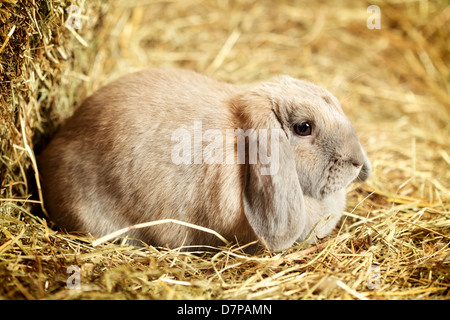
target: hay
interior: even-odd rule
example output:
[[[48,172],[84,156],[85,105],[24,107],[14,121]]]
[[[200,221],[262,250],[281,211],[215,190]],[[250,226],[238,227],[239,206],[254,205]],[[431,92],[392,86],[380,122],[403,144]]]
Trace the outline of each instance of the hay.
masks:
[[[82,29],[70,30],[64,27],[69,1],[0,1],[0,83],[2,92],[0,130],[1,143],[0,236],[0,297],[4,299],[450,299],[450,149],[449,42],[450,8],[445,1],[355,3],[348,1],[317,3],[297,1],[158,1],[128,0],[105,3],[98,1],[74,1],[82,10]],[[254,255],[244,254],[241,247],[225,246],[211,252],[185,252],[175,249],[127,246],[126,240],[92,246],[93,239],[86,235],[55,232],[47,220],[30,212],[39,205],[39,197],[30,198],[34,183],[33,152],[39,152],[57,127],[85,97],[102,85],[122,75],[149,66],[176,66],[196,70],[219,79],[239,83],[258,81],[282,72],[312,81],[329,89],[341,100],[344,109],[357,128],[375,169],[368,183],[350,187],[347,210],[338,228],[328,237],[313,245],[299,244],[281,252],[260,251]],[[377,4],[381,10],[381,29],[367,29],[367,6]],[[80,275],[79,287],[73,275]]]

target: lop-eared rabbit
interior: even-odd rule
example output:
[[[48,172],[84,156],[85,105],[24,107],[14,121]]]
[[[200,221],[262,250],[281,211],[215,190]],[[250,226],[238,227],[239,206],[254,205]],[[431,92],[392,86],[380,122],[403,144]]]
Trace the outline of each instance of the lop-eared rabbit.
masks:
[[[336,225],[345,207],[347,186],[352,182],[366,180],[372,168],[353,126],[343,112],[338,100],[326,90],[311,83],[283,75],[255,85],[241,86],[220,82],[192,71],[173,69],[151,69],[123,77],[98,90],[83,103],[67,121],[38,159],[45,206],[52,220],[64,230],[88,232],[98,237],[135,224],[166,219],[174,219],[214,230],[228,240],[243,244],[259,240],[272,250],[287,249],[296,242],[326,236]],[[179,224],[170,223],[132,230],[127,235],[155,246],[217,246],[223,244],[215,235]]]

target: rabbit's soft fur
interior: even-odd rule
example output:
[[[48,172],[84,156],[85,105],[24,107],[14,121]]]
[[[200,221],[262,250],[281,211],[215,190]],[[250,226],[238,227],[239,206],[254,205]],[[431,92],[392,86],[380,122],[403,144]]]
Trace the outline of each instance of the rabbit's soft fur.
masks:
[[[327,91],[310,83],[285,76],[281,76],[254,86],[240,86],[219,82],[191,71],[172,69],[151,69],[124,77],[99,90],[85,101],[68,120],[39,158],[39,166],[42,182],[45,206],[55,224],[69,230],[90,232],[93,236],[101,236],[121,228],[139,223],[171,218],[213,229],[226,238],[244,244],[261,238],[270,249],[278,250],[291,246],[294,242],[327,235],[335,226],[345,206],[345,189],[352,181],[368,179],[371,169],[369,161],[359,142],[355,129],[344,114],[337,99]],[[201,122],[203,131],[232,129],[253,130],[268,129],[269,140],[278,138],[279,166],[274,174],[261,174],[266,166],[259,161],[252,164],[246,155],[245,163],[208,163],[176,164],[171,157],[175,144],[173,134],[178,128],[192,132],[195,121]],[[150,244],[177,247],[183,245],[222,245],[217,237],[209,233],[176,224],[164,224],[130,231],[129,236],[140,239]],[[293,130],[294,124],[309,121],[313,127],[312,136],[300,136]]]

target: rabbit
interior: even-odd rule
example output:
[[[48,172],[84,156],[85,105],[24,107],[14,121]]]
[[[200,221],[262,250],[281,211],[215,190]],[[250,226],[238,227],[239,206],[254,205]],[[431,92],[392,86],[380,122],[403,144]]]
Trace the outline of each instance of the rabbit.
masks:
[[[99,237],[122,228],[140,223],[165,219],[175,219],[214,230],[228,240],[241,244],[258,241],[271,250],[286,250],[296,242],[327,236],[336,225],[345,207],[347,186],[353,181],[365,181],[371,173],[371,164],[359,141],[356,131],[344,113],[337,99],[328,91],[309,82],[282,75],[257,84],[241,85],[222,82],[189,70],[153,68],[124,76],[100,89],[86,99],[62,127],[38,158],[44,204],[53,222],[67,231],[83,231]],[[184,246],[217,246],[224,244],[215,235],[179,224],[169,223],[129,231],[127,235],[151,245],[173,248]],[[226,146],[220,163],[221,155],[218,149],[214,157],[208,157],[206,131],[216,134],[215,146]],[[251,145],[254,141],[260,156],[252,159]],[[238,133],[224,143],[230,129]],[[244,141],[240,155],[237,151],[239,142]],[[181,149],[182,143],[191,148]],[[272,157],[272,165],[266,161]]]

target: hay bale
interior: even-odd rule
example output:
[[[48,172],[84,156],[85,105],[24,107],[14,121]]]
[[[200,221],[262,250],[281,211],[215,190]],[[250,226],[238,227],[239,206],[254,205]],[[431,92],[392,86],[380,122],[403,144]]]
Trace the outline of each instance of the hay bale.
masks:
[[[51,1],[40,1],[36,2],[8,0],[0,2],[0,17],[1,21],[0,34],[2,38],[0,53],[0,88],[2,93],[1,100],[0,145],[2,153],[0,174],[1,194],[5,198],[18,197],[26,197],[30,194],[26,174],[30,168],[33,155],[24,150],[27,145],[38,152],[59,123],[70,114],[86,93],[83,89],[84,74],[89,67],[84,51],[92,53],[96,46],[95,31],[101,23],[106,7],[101,1],[94,1],[87,4],[83,1],[74,2],[62,1],[55,3]],[[70,4],[77,7],[82,15],[80,19],[82,28],[90,32],[83,32],[84,40],[77,30],[68,28],[69,16],[76,13],[66,11]],[[90,44],[89,49],[85,47],[87,40]]]
[[[450,294],[450,189],[450,151],[448,143],[450,117],[449,72],[450,49],[448,41],[450,12],[446,1],[399,3],[395,1],[377,2],[381,15],[381,29],[367,29],[367,2],[331,1],[324,4],[299,1],[147,1],[137,0],[115,1],[107,5],[100,1],[78,1],[73,3],[81,8],[84,26],[74,33],[64,26],[70,1],[51,2],[0,1],[1,97],[0,242],[0,297],[6,299],[138,299],[448,299]],[[328,88],[340,99],[346,112],[353,121],[373,162],[374,172],[368,183],[351,187],[346,214],[333,234],[312,246],[300,244],[282,252],[264,251],[252,256],[242,253],[241,248],[225,247],[216,252],[188,253],[153,247],[135,248],[119,243],[107,243],[94,247],[89,236],[54,232],[45,219],[30,213],[34,200],[39,206],[39,197],[27,201],[32,191],[30,178],[35,172],[32,159],[61,121],[71,114],[81,100],[101,85],[125,73],[155,65],[186,67],[226,81],[247,83],[283,73],[315,82]]]

